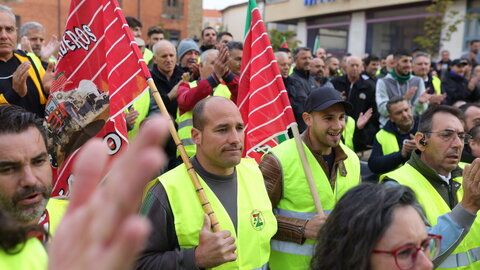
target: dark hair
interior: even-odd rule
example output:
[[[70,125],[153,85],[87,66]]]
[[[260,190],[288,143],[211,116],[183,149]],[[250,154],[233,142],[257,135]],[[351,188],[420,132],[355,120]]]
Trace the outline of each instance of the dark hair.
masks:
[[[205,31],[209,29],[211,29],[215,31],[215,33],[217,33],[215,29],[213,27],[209,26],[205,27],[203,30],[202,28],[201,35],[203,39],[204,33]]]
[[[410,52],[404,49],[399,49],[397,50],[393,53],[394,59],[399,59],[403,56],[407,56],[411,57],[412,56]]]
[[[41,134],[47,148],[47,137],[45,128],[44,128],[42,119],[38,118],[35,114],[27,111],[21,107],[14,105],[0,104],[0,134],[20,133],[27,130],[28,128],[33,127],[37,128]]]
[[[403,101],[407,101],[406,100],[403,96],[395,96],[391,98],[390,98],[386,105],[386,107],[389,114],[391,112],[390,109],[392,105]]]
[[[286,52],[287,53],[291,53],[291,50],[288,48],[280,48],[276,51]]]
[[[325,64],[327,64],[333,61],[331,60],[333,59],[337,59],[338,61],[338,58],[334,56],[329,56],[331,57],[327,57],[325,60]]]
[[[152,26],[148,28],[147,36],[150,37],[154,34],[163,34],[165,33],[163,29],[159,26],[155,26],[157,25],[153,26]]]
[[[228,48],[229,52],[230,52],[236,49],[237,50],[242,50],[243,52],[243,46],[242,42],[235,41],[231,41],[226,44],[226,45]]]
[[[418,132],[426,133],[431,131],[433,123],[432,122],[433,116],[438,113],[445,113],[450,114],[454,116],[460,120],[464,125],[465,123],[465,117],[462,111],[459,109],[455,107],[446,105],[431,105],[420,117],[418,128]]]
[[[477,42],[480,42],[480,40],[476,39],[471,41],[470,40],[470,45],[472,45]]]
[[[0,250],[2,250],[8,254],[16,254],[21,252],[27,239],[27,234],[31,232],[36,231],[40,232],[43,229],[37,225],[33,225],[23,226],[20,224],[5,211],[2,209],[0,209]]]
[[[233,35],[229,32],[224,31],[217,34],[217,41],[219,42],[224,35],[226,35],[232,37],[233,40]],[[202,35],[203,37],[203,32]]]
[[[309,52],[311,51],[310,48],[306,47],[298,47],[294,50],[293,54],[293,58],[296,59],[298,55],[301,51],[309,51]]]
[[[129,16],[125,17],[125,18],[129,27],[131,28],[138,27],[142,28],[143,27],[141,22],[136,18]]]
[[[345,193],[338,202],[319,232],[317,245],[311,263],[311,270],[344,270],[348,269],[365,270],[370,269],[370,260],[372,251],[392,222],[395,208],[403,206],[412,206],[419,214],[422,219],[426,222],[422,208],[417,201],[413,191],[409,187],[401,185],[390,185],[365,183],[355,187]]]
[[[459,107],[459,109],[464,113],[471,107],[475,107],[480,108],[480,104],[478,103],[466,103]]]
[[[469,133],[472,137],[472,139],[478,142],[480,139],[480,125],[476,125],[478,126],[474,126],[469,132]]]
[[[373,55],[370,55],[364,58],[363,61],[364,65],[367,66],[372,62],[380,62],[380,58],[378,56],[371,54]]]

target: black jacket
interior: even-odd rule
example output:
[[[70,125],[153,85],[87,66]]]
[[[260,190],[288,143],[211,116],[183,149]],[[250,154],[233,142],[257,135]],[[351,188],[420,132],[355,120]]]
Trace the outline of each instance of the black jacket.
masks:
[[[308,95],[303,86],[301,82],[291,76],[283,79],[288,95],[294,114],[298,127],[300,133],[306,129],[306,125],[303,120],[302,115],[304,111],[304,104],[306,99]]]
[[[375,98],[375,88],[372,83],[365,80],[360,76],[359,80],[350,88],[351,84],[346,75],[342,76],[333,78],[331,82],[334,85],[335,89],[343,93],[349,102],[353,105],[351,109],[346,110],[346,114],[357,121],[360,113],[365,113],[369,108],[373,108],[373,114],[371,118],[364,128],[365,129],[359,130],[356,128],[353,142],[354,142],[355,151],[361,151],[372,148],[373,138],[379,129],[379,115],[377,109]]]
[[[451,105],[460,100],[468,102],[477,102],[480,98],[480,90],[476,87],[472,92],[468,88],[468,80],[463,77],[458,75],[451,71],[450,71],[442,82],[441,86],[442,92],[446,92],[447,95],[446,100],[446,104]]]
[[[176,100],[171,100],[168,98],[168,94],[177,83],[182,79],[183,70],[180,66],[176,66],[171,77],[169,80],[161,73],[159,72],[156,63],[150,71],[154,82],[165,105],[170,115],[175,119],[177,111],[178,104]]]
[[[404,164],[410,157],[403,158],[401,154],[401,150],[403,145],[403,140],[410,140],[410,134],[414,135],[417,131],[418,127],[419,117],[414,115],[414,124],[412,128],[408,134],[401,134],[395,124],[389,120],[385,125],[383,129],[395,135],[400,151],[396,152],[386,155],[384,155],[381,144],[377,140],[374,136],[374,140],[372,152],[368,161],[368,166],[372,172],[377,174],[381,174],[389,172],[395,169],[400,165]]]

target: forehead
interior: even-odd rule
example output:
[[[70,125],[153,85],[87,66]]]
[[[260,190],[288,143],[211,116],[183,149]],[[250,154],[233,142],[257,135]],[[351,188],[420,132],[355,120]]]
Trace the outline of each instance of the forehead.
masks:
[[[318,58],[314,58],[311,63],[314,65],[324,65],[324,64],[323,60],[322,60]]]
[[[215,57],[216,59],[219,53],[217,50],[213,50],[213,51],[208,52],[205,56],[206,61],[208,62],[212,60],[215,60]]]
[[[449,113],[443,112],[438,112],[433,116],[432,121],[432,130],[437,131],[439,130],[450,129],[458,131],[464,131],[464,126],[462,121],[455,116]]]
[[[176,51],[172,44],[171,45],[166,43],[161,45],[156,49],[158,55],[172,54],[176,55]]]
[[[204,106],[204,116],[205,126],[216,126],[226,124],[232,125],[243,124],[242,118],[238,108],[234,103],[227,99],[216,97],[212,97]]]
[[[242,55],[243,53],[243,51],[238,49],[234,49],[229,52],[231,56],[235,56]]]
[[[361,64],[361,60],[359,58],[353,57],[355,58],[351,58],[347,60],[349,62],[346,62],[350,65],[359,65]]]
[[[406,109],[407,108],[409,108],[409,106],[408,102],[404,100],[405,101],[396,102],[398,103],[391,104],[390,109],[393,113],[394,112]]]
[[[306,50],[301,50],[300,52],[299,50],[298,56],[301,57],[307,56],[311,56],[311,52]]]
[[[163,37],[165,35],[162,33],[155,33],[151,35],[151,37],[152,39],[159,38]]]
[[[5,12],[0,11],[0,25],[5,26],[15,26],[15,21],[10,15]]]
[[[215,30],[211,29],[208,29],[204,31],[204,35],[216,35],[216,34]]]
[[[429,58],[428,58],[424,56],[420,56],[415,59],[415,63],[420,64],[420,63],[424,64],[425,63],[429,63]]]
[[[470,106],[465,112],[465,116],[469,117],[470,118],[480,117],[480,108],[479,108],[475,106]]]
[[[40,153],[47,152],[46,146],[43,137],[40,132],[36,127],[29,127],[28,129],[19,133],[10,133],[0,134],[0,160],[19,161],[32,158],[40,154]]]
[[[399,61],[411,61],[412,59],[412,57],[410,56],[403,55],[399,57],[398,60]]]

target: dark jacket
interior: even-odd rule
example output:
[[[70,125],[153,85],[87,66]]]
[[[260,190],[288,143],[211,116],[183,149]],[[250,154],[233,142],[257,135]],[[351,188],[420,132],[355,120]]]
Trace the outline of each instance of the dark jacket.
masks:
[[[294,114],[298,127],[300,133],[306,129],[306,125],[303,120],[302,115],[304,111],[304,104],[306,99],[308,95],[305,90],[301,82],[291,76],[283,79],[288,95]]]
[[[446,100],[446,104],[451,105],[460,100],[468,102],[477,102],[480,98],[480,90],[476,87],[472,92],[468,88],[468,80],[462,76],[457,75],[451,70],[446,76],[441,85],[442,91],[446,92],[447,95]]]
[[[158,69],[156,63],[150,71],[154,82],[165,105],[170,115],[175,119],[176,117],[177,109],[178,105],[176,99],[171,101],[168,97],[168,94],[177,83],[182,79],[183,70],[180,66],[176,66],[171,77],[168,81],[166,76],[161,73]]]
[[[309,71],[303,70],[299,70],[296,68],[294,68],[292,74],[289,76],[299,81],[303,86],[307,95],[308,96],[313,89],[317,88],[317,85],[314,77],[310,75]]]
[[[386,155],[383,154],[382,145],[378,141],[375,135],[372,152],[368,161],[368,166],[373,173],[380,174],[386,173],[392,171],[398,167],[398,166],[403,164],[409,159],[410,155],[405,158],[402,157],[401,152],[404,140],[410,140],[410,134],[414,135],[417,131],[418,127],[419,117],[415,115],[414,120],[414,125],[408,133],[404,134],[400,133],[400,132],[395,124],[389,120],[382,129],[386,131],[395,135],[400,151],[396,152]]]
[[[354,143],[355,151],[361,151],[372,148],[373,139],[379,128],[379,116],[376,105],[375,96],[375,88],[372,84],[365,80],[360,76],[359,80],[350,88],[351,84],[346,74],[342,76],[333,78],[331,82],[334,85],[335,89],[343,93],[349,102],[353,105],[353,109],[347,109],[346,114],[357,121],[360,113],[365,113],[369,108],[373,108],[373,114],[370,120],[362,130],[355,129]]]
[[[176,99],[172,100],[169,99],[168,94],[172,89],[182,78],[183,70],[178,66],[176,66],[172,75],[169,80],[161,73],[159,72],[156,63],[150,71],[155,84],[164,103],[169,113],[174,120],[176,117],[178,104]],[[167,154],[169,160],[166,170],[167,171],[174,168],[180,164],[176,157],[176,146],[174,141],[172,137],[170,137],[165,145],[164,149]],[[158,107],[153,97],[151,97],[150,110],[150,114],[154,113],[159,111]]]

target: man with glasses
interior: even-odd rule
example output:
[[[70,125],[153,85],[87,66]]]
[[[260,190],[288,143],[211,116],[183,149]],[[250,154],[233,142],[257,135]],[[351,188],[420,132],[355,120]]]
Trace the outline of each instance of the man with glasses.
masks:
[[[475,161],[463,171],[458,165],[464,145],[472,137],[464,131],[465,118],[461,111],[453,107],[443,105],[431,106],[421,117],[418,129],[414,139],[417,147],[406,164],[398,169],[381,176],[381,181],[395,181],[400,184],[408,186],[414,190],[419,201],[425,210],[428,221],[433,226],[435,231],[442,235],[445,240],[442,244],[441,255],[433,261],[439,269],[480,269],[480,237],[480,219],[476,219],[476,215],[480,207],[480,192],[478,172],[480,160]]]

